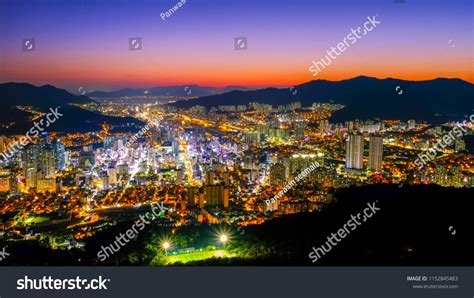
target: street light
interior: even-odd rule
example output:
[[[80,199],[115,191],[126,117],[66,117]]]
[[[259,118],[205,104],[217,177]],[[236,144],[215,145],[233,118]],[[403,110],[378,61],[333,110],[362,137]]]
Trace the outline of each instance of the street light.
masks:
[[[225,248],[225,245],[228,239],[227,235],[223,234],[220,236],[220,240],[223,244]]]
[[[165,251],[165,257],[167,254],[167,250],[168,250],[170,246],[169,241],[168,243],[167,241],[162,244],[162,245]]]

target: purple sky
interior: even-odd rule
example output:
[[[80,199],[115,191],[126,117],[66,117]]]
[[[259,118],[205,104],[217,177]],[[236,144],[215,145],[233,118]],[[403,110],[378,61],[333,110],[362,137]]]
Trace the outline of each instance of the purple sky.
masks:
[[[177,4],[177,0],[146,1],[140,0],[62,0],[1,0],[0,5],[0,82],[27,82],[39,85],[48,83],[76,92],[81,86],[88,90],[109,90],[124,87],[197,84],[211,86],[237,85],[258,86],[272,85],[286,86],[316,79],[337,80],[362,75],[418,80],[440,77],[455,77],[474,82],[473,69],[473,0],[421,1],[408,0],[404,3],[396,3],[392,0],[363,1],[267,0],[188,0],[170,17],[164,20],[159,16]],[[307,70],[312,61],[324,58],[327,50],[341,42],[352,29],[363,25],[368,16],[376,16],[381,24],[350,47],[315,77]],[[130,37],[142,37],[142,50],[130,51],[128,43]],[[238,51],[234,49],[234,37],[248,37],[247,49]],[[23,39],[34,38],[36,49],[32,52],[24,52],[22,48]]]

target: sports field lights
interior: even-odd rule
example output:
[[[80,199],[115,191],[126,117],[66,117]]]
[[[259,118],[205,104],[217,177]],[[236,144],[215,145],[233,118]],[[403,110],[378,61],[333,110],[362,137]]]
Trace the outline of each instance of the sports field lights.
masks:
[[[167,255],[167,252],[170,246],[170,243],[168,241],[164,241],[166,242],[163,242],[162,246],[165,251],[165,255]]]
[[[223,234],[219,237],[220,240],[223,244],[224,246],[228,240],[228,239],[227,235]]]

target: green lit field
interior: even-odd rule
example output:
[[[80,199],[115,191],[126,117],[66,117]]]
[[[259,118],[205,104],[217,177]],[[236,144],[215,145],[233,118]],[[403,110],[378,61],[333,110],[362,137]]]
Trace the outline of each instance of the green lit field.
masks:
[[[46,221],[50,220],[50,218],[46,216],[40,216],[32,215],[34,216],[29,216],[22,221],[21,223],[24,225],[38,224]]]
[[[214,257],[230,257],[230,253],[223,249],[219,249],[221,250],[208,250],[196,251],[188,253],[175,254],[175,255],[172,254],[165,257],[166,262],[167,264],[171,264],[176,262],[180,262],[184,263],[192,261],[197,261],[207,259]]]

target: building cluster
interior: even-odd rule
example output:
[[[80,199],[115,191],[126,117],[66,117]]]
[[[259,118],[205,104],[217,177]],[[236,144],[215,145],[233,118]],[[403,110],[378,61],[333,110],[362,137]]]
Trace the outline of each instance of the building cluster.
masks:
[[[48,133],[44,132],[40,136],[38,142],[29,144],[21,151],[11,158],[8,163],[9,167],[2,169],[10,174],[8,178],[5,174],[0,183],[2,191],[9,192],[12,194],[18,194],[20,189],[29,192],[43,192],[47,191],[54,192],[58,190],[61,186],[57,183],[56,172],[65,170],[68,157],[63,143],[58,138],[52,141]],[[20,169],[22,179],[13,172],[16,168]]]
[[[258,224],[280,215],[317,210],[332,199],[336,189],[373,183],[434,183],[445,186],[462,187],[474,186],[473,159],[466,152],[466,143],[460,138],[440,158],[421,171],[414,171],[411,165],[418,152],[428,147],[444,130],[411,120],[407,121],[358,120],[336,123],[328,122],[332,113],[345,107],[334,103],[316,103],[309,107],[302,107],[299,101],[275,108],[271,105],[254,102],[247,105],[219,106],[211,110],[198,106],[185,110],[148,104],[129,107],[103,101],[95,108],[119,116],[133,116],[147,122],[157,116],[163,117],[161,122],[130,142],[136,131],[110,133],[108,125],[97,135],[73,133],[69,134],[45,133],[6,163],[0,163],[0,210],[14,211],[17,205],[31,212],[28,200],[33,199],[43,213],[59,211],[61,215],[54,215],[53,220],[67,221],[72,225],[75,220],[88,220],[96,227],[105,225],[103,221],[93,219],[110,208],[130,208],[157,201],[163,202],[173,211],[166,214],[166,220],[177,226],[204,222],[217,223],[239,218],[242,224]],[[290,189],[287,184],[314,163],[319,165]],[[9,219],[9,225],[14,226],[22,220],[24,214],[20,212],[13,219]],[[0,151],[15,137],[0,137]],[[122,220],[121,216],[108,214],[105,221],[114,222]],[[271,204],[264,203],[279,193],[283,194]],[[81,238],[89,234],[80,231]]]
[[[364,170],[364,135],[356,133],[354,134],[349,134],[346,143],[346,170]],[[368,164],[367,169],[380,173],[382,171],[383,151],[383,137],[379,136],[369,136],[369,147]]]

